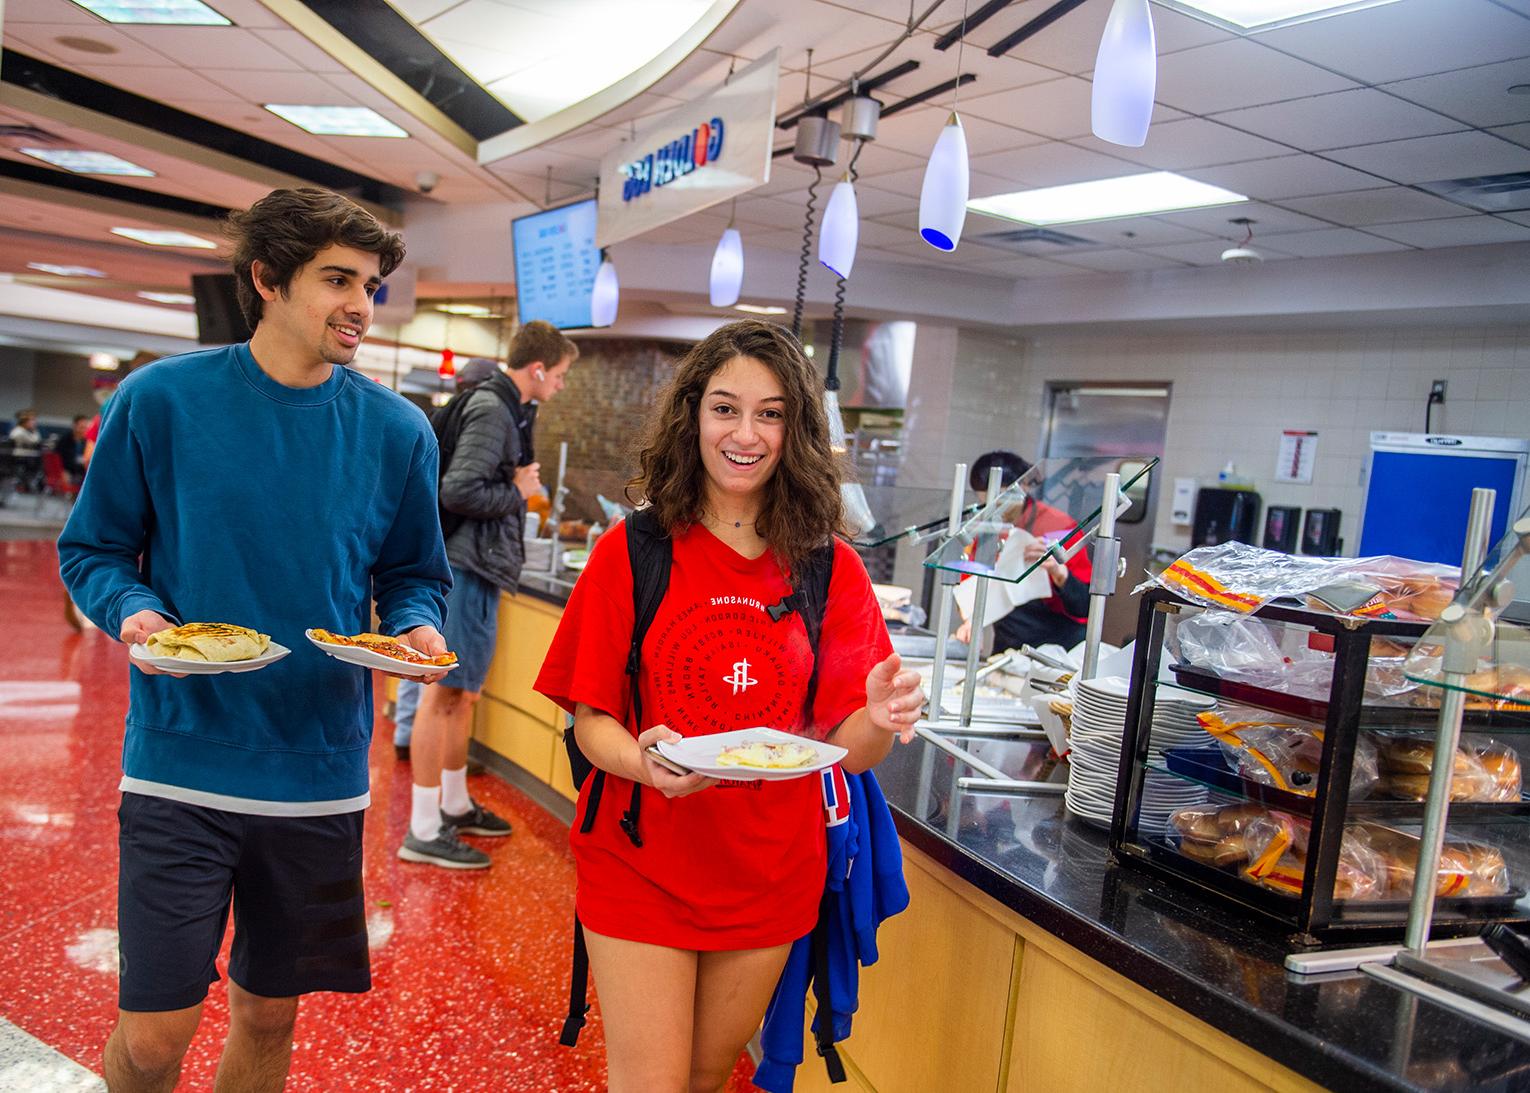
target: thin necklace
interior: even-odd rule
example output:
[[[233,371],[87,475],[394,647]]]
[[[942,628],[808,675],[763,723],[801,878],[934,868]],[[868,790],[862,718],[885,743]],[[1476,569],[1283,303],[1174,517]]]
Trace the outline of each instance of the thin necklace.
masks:
[[[720,525],[728,522],[713,514],[704,509],[702,514],[710,519]],[[732,522],[735,529],[740,529],[743,525],[743,521],[737,520]],[[757,521],[750,521],[751,528],[754,527]]]

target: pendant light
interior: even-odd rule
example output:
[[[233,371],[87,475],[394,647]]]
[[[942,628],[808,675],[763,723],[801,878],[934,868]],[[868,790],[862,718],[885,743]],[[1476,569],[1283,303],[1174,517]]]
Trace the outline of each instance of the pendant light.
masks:
[[[601,263],[594,281],[591,300],[591,325],[595,327],[609,327],[616,321],[619,299],[619,285],[615,268],[604,247],[601,251]]]
[[[730,216],[730,223],[721,235],[712,259],[709,283],[709,298],[713,307],[729,307],[737,303],[740,296],[743,273],[743,251],[740,233],[734,226]]]
[[[920,234],[924,241],[941,251],[953,251],[958,244],[964,224],[969,190],[968,151],[964,131],[957,114],[953,110],[939,137],[928,163],[922,186],[919,213]]]
[[[1098,49],[1093,77],[1092,100],[1092,131],[1099,138],[1122,146],[1141,147],[1145,142],[1150,123],[1156,89],[1156,60],[1155,37],[1148,0],[1115,0]]]
[[[957,58],[957,77],[953,92],[952,111],[936,142],[927,165],[920,196],[919,225],[921,238],[939,251],[951,252],[958,245],[964,224],[969,193],[969,159],[965,134],[954,105],[961,80],[961,62],[966,26],[966,7],[964,2]]]
[[[853,184],[848,173],[834,187],[827,205],[819,235],[818,257],[821,263],[841,278],[848,278],[853,268],[858,240],[858,208]]]

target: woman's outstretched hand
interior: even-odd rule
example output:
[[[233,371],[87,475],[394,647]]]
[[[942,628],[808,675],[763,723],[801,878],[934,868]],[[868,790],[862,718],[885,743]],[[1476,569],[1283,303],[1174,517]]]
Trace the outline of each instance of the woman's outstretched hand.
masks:
[[[872,669],[866,680],[867,715],[874,726],[889,732],[896,733],[904,744],[913,740],[915,725],[925,704],[926,697],[920,685],[920,676],[916,671],[903,669],[900,655],[893,654]]]

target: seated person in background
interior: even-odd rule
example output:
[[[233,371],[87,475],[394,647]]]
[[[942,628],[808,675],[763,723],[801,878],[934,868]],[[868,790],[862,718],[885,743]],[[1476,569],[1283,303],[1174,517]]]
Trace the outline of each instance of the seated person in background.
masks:
[[[1022,604],[990,624],[994,631],[993,652],[1055,643],[1069,650],[1084,639],[1092,566],[1086,549],[1078,552],[1065,564],[1049,557],[1041,566],[1054,585],[1051,597]],[[1039,539],[1057,537],[1073,529],[1077,522],[1069,515],[1033,497],[1026,497],[1023,503],[1006,514],[1015,525]],[[972,464],[969,482],[983,502],[991,466],[1000,466],[1002,487],[1008,487],[1031,469],[1031,464],[1013,452],[998,450],[983,454]],[[1024,556],[1028,566],[1047,551],[1041,541],[1026,546]],[[970,622],[963,622],[954,635],[964,643],[971,638]]]
[[[37,428],[36,411],[31,409],[25,409],[18,412],[16,425],[11,429],[8,438],[15,450],[36,450],[41,446],[42,437]]]
[[[73,417],[71,434],[60,439],[57,450],[62,460],[64,468],[73,482],[77,483],[83,480],[85,466],[83,456],[87,441],[86,435],[91,423],[91,417],[84,415],[77,415]]]

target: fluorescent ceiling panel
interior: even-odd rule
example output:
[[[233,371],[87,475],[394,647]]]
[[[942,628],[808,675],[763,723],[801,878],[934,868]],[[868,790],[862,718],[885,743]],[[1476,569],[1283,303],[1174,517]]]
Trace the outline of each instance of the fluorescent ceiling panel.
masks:
[[[90,267],[71,265],[64,265],[42,262],[32,262],[27,264],[27,268],[56,276],[77,277],[88,277],[103,278],[107,276],[105,272]]]
[[[115,227],[110,230],[112,234],[131,239],[150,245],[202,249],[216,249],[217,244],[204,238],[183,232],[171,230],[152,230],[123,227]]]
[[[1233,30],[1266,30],[1396,2],[1396,0],[1157,0],[1163,5]]]
[[[770,305],[736,304],[735,309],[747,313],[765,315],[778,315],[786,313],[786,308],[780,306]]]
[[[470,304],[454,304],[437,305],[437,311],[453,315],[472,317],[488,317],[494,314],[491,308],[482,305]]]
[[[527,122],[534,122],[598,93],[641,68],[685,34],[712,6],[713,0],[522,0],[513,4],[470,2],[457,5],[416,25],[454,62]]]
[[[408,138],[408,133],[368,107],[276,104],[265,104],[265,109],[314,135],[366,136],[373,137]]]
[[[992,196],[970,200],[967,205],[969,210],[1001,219],[1038,225],[1086,222],[1237,203],[1249,199],[1244,195],[1169,172],[1161,171]]]
[[[229,20],[198,0],[74,0],[74,3],[108,22],[123,24],[159,24],[221,26],[232,25]]]
[[[101,175],[155,177],[155,172],[110,154],[86,150],[66,149],[20,148],[21,153],[74,173]]]
[[[194,304],[196,298],[190,294],[167,292],[141,291],[136,293],[138,297],[158,303],[167,304],[187,305]]]

